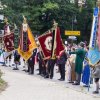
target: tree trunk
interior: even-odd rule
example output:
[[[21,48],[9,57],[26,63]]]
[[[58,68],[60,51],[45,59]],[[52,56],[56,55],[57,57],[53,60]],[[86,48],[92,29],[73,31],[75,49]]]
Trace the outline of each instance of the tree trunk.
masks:
[[[75,4],[78,8],[78,1],[80,0],[75,0]]]

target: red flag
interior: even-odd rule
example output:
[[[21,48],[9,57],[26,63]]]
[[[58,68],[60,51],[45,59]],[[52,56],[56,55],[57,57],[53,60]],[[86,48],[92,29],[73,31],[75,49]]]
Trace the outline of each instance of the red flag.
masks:
[[[4,38],[5,49],[9,52],[13,50],[14,50],[14,33],[11,33],[9,26],[9,24],[6,24],[4,27],[4,35],[3,40]]]
[[[51,41],[52,43],[52,33],[50,32],[46,32],[48,33],[44,34],[38,38],[40,44],[43,54],[44,58],[47,58],[51,56],[51,51],[52,45]]]
[[[56,56],[59,56],[62,51],[64,51],[64,46],[61,38],[60,31],[59,27],[57,27],[55,31],[56,31]]]
[[[60,34],[60,29],[57,27],[53,32],[49,32],[45,34],[44,34],[38,38],[42,51],[45,58],[49,58],[49,57],[53,58],[54,56],[54,59],[56,55],[56,57],[61,55],[60,54],[63,50],[64,52],[64,46],[62,42],[62,40]]]
[[[12,33],[8,35],[5,35],[3,39],[4,39],[4,42],[6,50],[9,52],[13,50],[14,50],[14,34]]]
[[[99,16],[98,29],[97,40],[99,49],[100,51],[100,14]]]

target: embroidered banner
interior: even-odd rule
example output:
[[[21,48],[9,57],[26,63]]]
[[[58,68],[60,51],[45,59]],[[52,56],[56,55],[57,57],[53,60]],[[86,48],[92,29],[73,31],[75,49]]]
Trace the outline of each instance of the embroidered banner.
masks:
[[[52,42],[52,33],[48,31],[47,33],[42,35],[39,37],[38,36],[39,43],[43,53],[44,58],[47,58],[51,56]]]
[[[91,33],[90,42],[89,48],[94,49],[96,45],[96,41],[97,35],[96,37],[97,31],[98,20],[98,16],[99,8],[97,7],[94,9],[93,20]]]
[[[6,50],[9,52],[13,50],[14,50],[14,34],[12,33],[8,35],[5,35],[3,38]]]

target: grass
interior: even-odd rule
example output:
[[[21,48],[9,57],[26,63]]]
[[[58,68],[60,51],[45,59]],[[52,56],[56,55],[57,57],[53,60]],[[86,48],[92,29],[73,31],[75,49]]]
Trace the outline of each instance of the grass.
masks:
[[[5,89],[7,85],[7,84],[1,77],[3,73],[2,73],[0,69],[0,92],[5,90]]]

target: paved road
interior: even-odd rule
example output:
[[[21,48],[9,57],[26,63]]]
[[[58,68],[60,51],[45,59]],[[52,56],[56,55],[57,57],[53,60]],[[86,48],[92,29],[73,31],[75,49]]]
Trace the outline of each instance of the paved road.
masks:
[[[32,76],[29,75],[21,71],[15,71],[11,70],[11,68],[0,67],[0,68],[3,72],[4,73],[3,78],[4,79],[5,79],[7,83],[8,81],[8,88],[0,94],[0,100],[100,100],[100,98],[96,98],[90,95],[91,94],[86,94],[73,90],[69,88],[66,88],[66,86],[62,84],[59,84],[59,82],[48,80],[46,80],[36,75]]]

